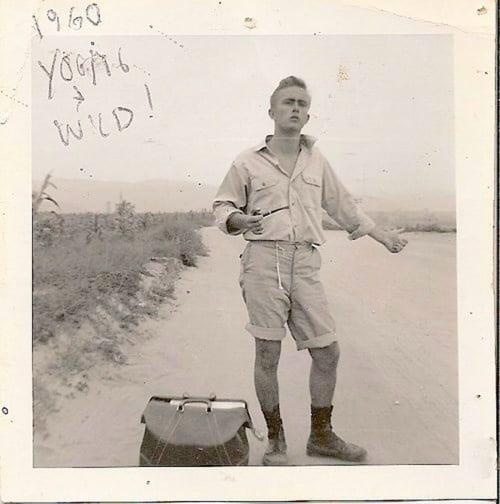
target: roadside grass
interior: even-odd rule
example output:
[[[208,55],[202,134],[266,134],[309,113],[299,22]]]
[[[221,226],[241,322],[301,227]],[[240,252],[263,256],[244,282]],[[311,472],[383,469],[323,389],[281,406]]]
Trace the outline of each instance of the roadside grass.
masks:
[[[185,266],[196,266],[198,257],[208,253],[197,230],[204,225],[211,224],[211,217],[205,213],[184,214],[164,214],[146,228],[137,227],[133,232],[125,234],[106,232],[89,240],[86,232],[71,233],[71,238],[59,237],[48,244],[34,239],[33,250],[33,343],[38,344],[56,336],[58,332],[78,329],[98,305],[104,305],[112,298],[129,308],[128,319],[120,322],[136,323],[140,314],[134,305],[145,264],[154,257],[176,258]]]

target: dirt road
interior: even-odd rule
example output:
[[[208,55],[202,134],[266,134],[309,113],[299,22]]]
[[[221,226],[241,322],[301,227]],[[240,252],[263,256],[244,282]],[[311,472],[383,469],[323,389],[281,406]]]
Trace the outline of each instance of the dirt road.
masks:
[[[335,402],[334,423],[338,434],[366,447],[369,453],[368,464],[458,464],[458,431],[455,234],[409,234],[410,243],[402,254],[392,255],[368,238],[350,243],[343,232],[327,232],[327,244],[321,248],[323,260],[322,276],[337,325],[342,354]],[[265,428],[253,388],[253,339],[244,330],[247,316],[238,286],[239,254],[245,244],[242,239],[223,236],[215,227],[203,230],[205,242],[211,250],[209,257],[201,259],[199,267],[186,270],[176,287],[177,301],[163,308],[160,319],[145,322],[139,327],[136,344],[129,347],[129,364],[96,370],[91,378],[89,391],[76,396],[48,420],[49,437],[35,442],[35,466],[137,466],[139,447],[143,431],[139,418],[150,395],[208,394],[215,391],[219,397],[245,398],[248,402],[254,422],[261,431]],[[310,458],[304,454],[309,425],[308,373],[310,360],[307,352],[297,352],[289,334],[284,343],[279,373],[281,386],[282,409],[289,448],[289,463],[293,465],[342,463],[335,460]],[[259,465],[265,445],[250,436],[252,465]]]

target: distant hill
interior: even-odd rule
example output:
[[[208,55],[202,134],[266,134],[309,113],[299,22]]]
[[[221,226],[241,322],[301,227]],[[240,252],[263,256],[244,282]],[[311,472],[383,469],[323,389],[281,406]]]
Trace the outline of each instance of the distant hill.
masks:
[[[110,181],[51,179],[58,189],[49,188],[48,193],[59,203],[61,213],[80,213],[89,212],[102,213],[114,211],[115,206],[122,198],[134,204],[136,212],[164,212],[198,210],[211,208],[213,198],[217,190],[217,187],[195,182],[168,180],[152,180],[133,183]],[[368,196],[357,200],[365,211],[373,215],[379,213],[395,217],[404,214],[406,218],[420,220],[423,214],[428,217],[431,212],[439,221],[450,224],[455,221],[454,199],[450,196],[426,194],[401,197],[397,199]],[[49,202],[44,202],[41,211],[54,209]],[[41,181],[33,181],[33,190],[39,190]]]
[[[105,181],[57,179],[51,179],[58,189],[49,188],[47,192],[56,200],[62,213],[77,213],[92,212],[101,213],[115,210],[115,205],[122,198],[134,204],[136,212],[164,212],[197,210],[210,208],[217,188],[200,183],[163,180],[153,180],[134,183]],[[41,210],[53,209],[49,202],[44,202]],[[39,190],[41,181],[33,181],[33,190]]]

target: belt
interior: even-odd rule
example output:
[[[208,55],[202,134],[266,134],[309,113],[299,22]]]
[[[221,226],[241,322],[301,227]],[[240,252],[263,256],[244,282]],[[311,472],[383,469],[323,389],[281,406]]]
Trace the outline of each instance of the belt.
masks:
[[[266,246],[270,248],[274,248],[278,245],[283,248],[288,247],[292,247],[297,248],[302,247],[311,248],[319,248],[319,244],[308,242],[295,242],[283,240],[247,240],[251,243],[260,244],[258,245]]]

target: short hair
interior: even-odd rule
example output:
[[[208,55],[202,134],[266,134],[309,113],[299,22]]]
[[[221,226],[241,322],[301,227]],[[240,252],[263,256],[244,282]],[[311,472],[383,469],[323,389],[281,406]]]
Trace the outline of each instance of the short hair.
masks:
[[[303,89],[308,92],[307,86],[304,80],[292,75],[285,78],[281,80],[279,84],[273,92],[270,98],[270,106],[272,107],[276,100],[276,96],[280,90],[290,87],[299,87]]]

